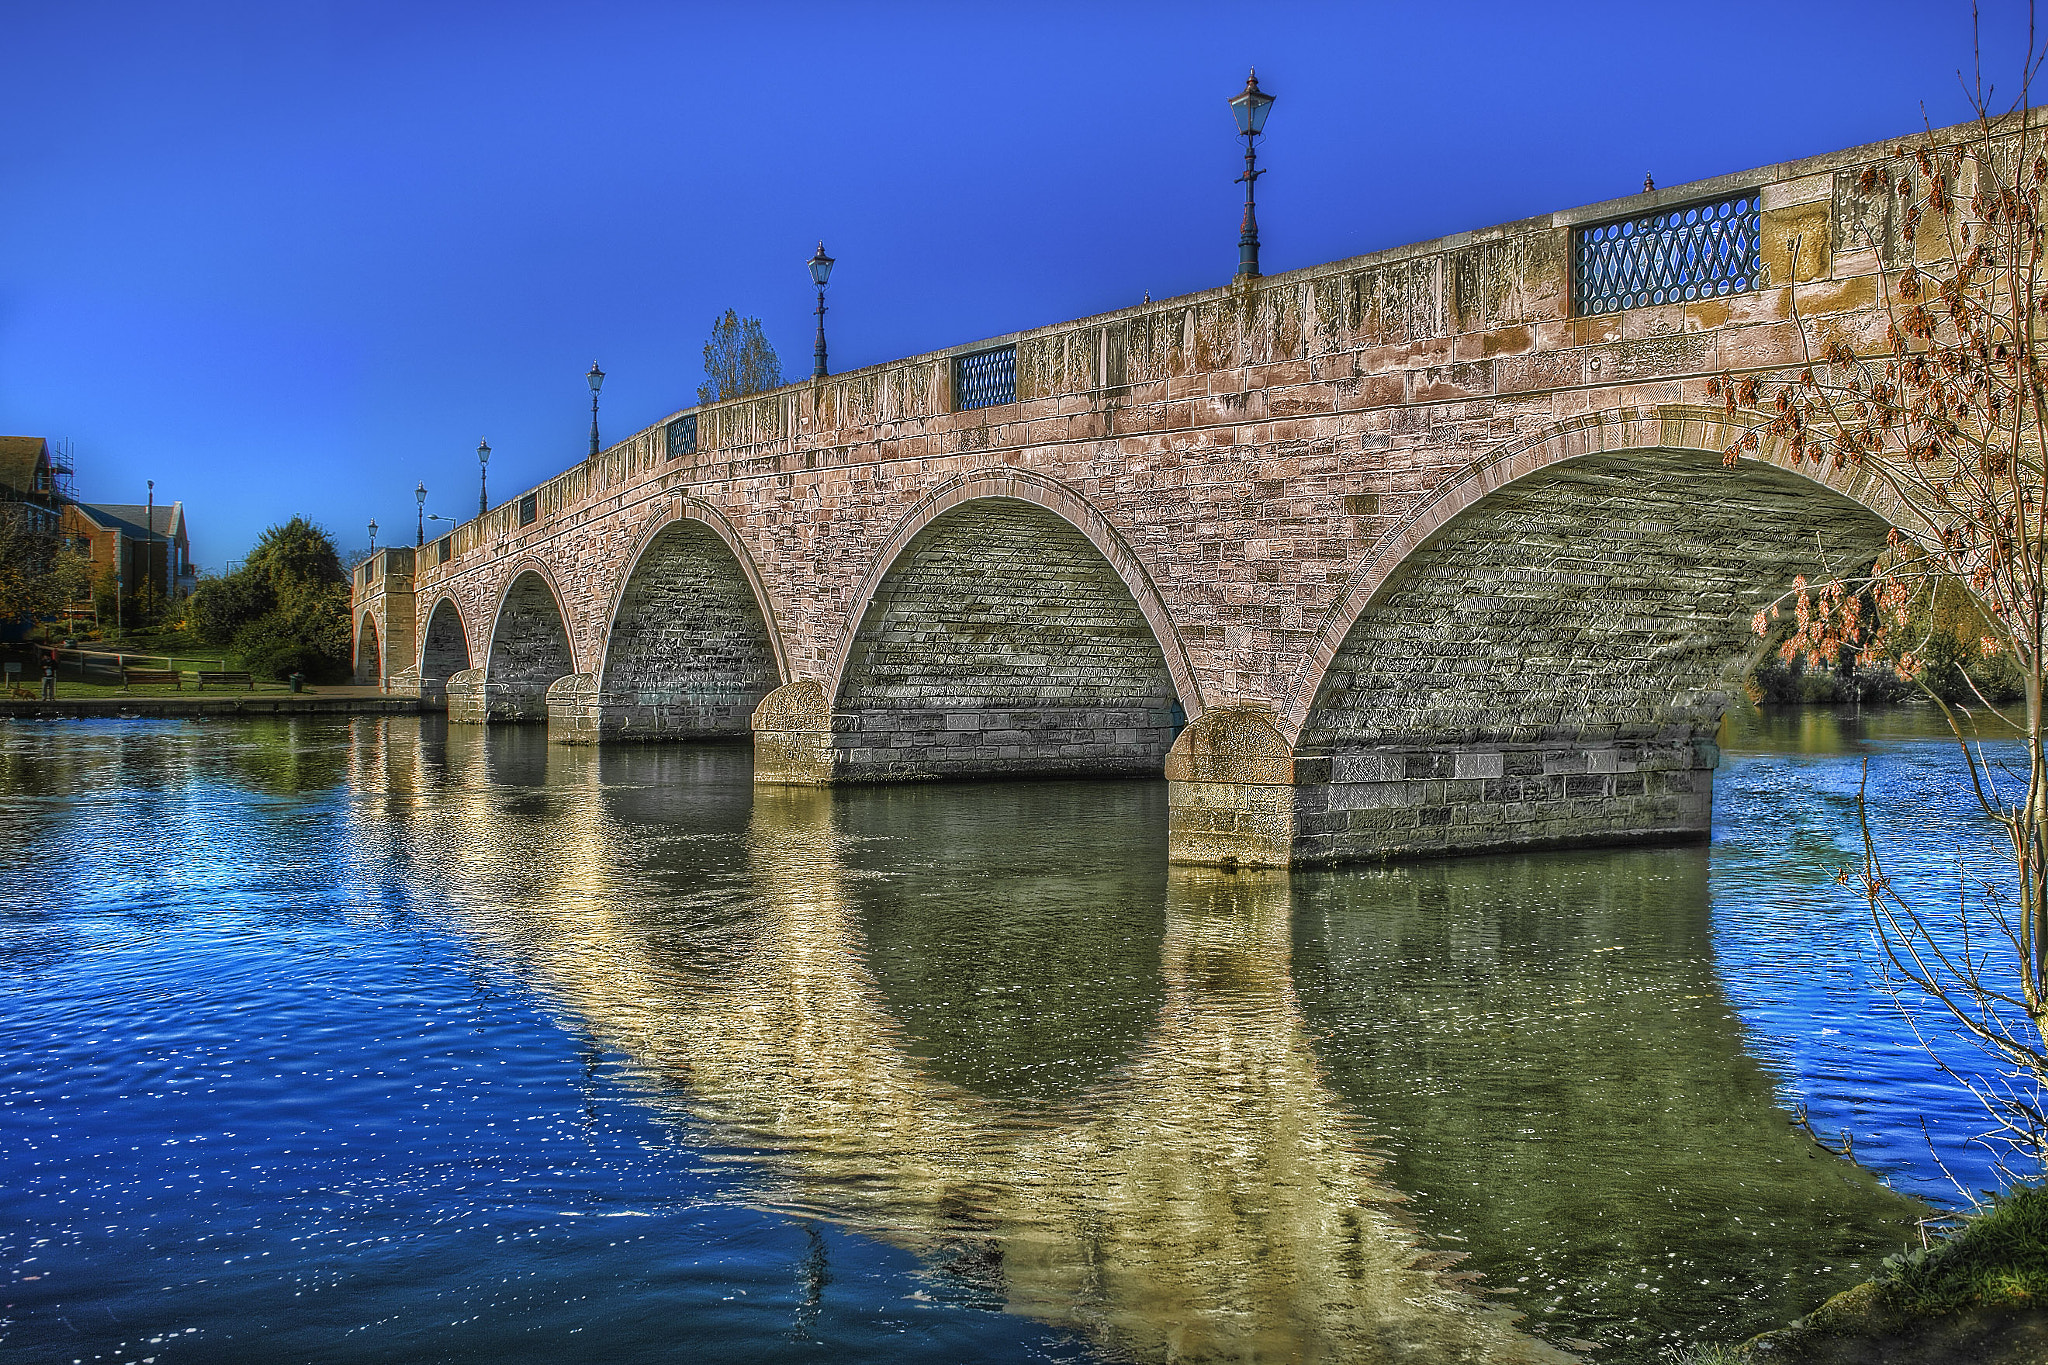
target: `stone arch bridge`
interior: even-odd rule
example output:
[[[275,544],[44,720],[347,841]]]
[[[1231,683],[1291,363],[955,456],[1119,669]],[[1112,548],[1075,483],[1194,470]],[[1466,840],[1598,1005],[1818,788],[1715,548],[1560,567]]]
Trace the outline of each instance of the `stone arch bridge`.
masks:
[[[1769,451],[1725,469],[1720,454],[1740,433],[1706,397],[1707,379],[1802,364],[1807,334],[1837,330],[1862,350],[1884,336],[1880,264],[1901,252],[1893,197],[1858,180],[1888,149],[1869,147],[1678,187],[961,347],[675,414],[417,550],[382,550],[356,571],[358,677],[447,707],[451,723],[535,722],[566,743],[753,735],[759,782],[808,785],[998,775],[1165,773],[1177,862],[1276,865],[1706,833],[1719,717],[1757,650],[1750,615],[1795,577],[1873,557],[1889,527],[1882,485],[1862,474],[1793,467]]]

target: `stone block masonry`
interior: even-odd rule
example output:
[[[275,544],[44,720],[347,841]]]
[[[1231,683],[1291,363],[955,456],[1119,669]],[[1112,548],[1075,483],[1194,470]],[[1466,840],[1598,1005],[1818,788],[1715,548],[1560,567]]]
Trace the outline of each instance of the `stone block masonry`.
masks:
[[[1895,511],[1867,474],[1797,465],[1773,448],[1724,470],[1719,454],[1742,433],[1707,396],[1709,378],[1803,364],[1800,319],[1868,348],[1884,335],[1878,263],[1911,253],[1883,191],[1860,192],[1860,172],[1889,151],[1869,146],[1577,209],[885,364],[693,411],[694,448],[658,423],[455,531],[389,580],[357,578],[358,619],[373,617],[387,675],[462,721],[547,720],[552,738],[575,741],[754,733],[757,781],[806,784],[1006,774],[1166,773],[1175,859],[1247,867],[1705,833],[1715,725],[1755,646],[1748,615],[1793,578],[1874,554]],[[1755,264],[1739,292],[1602,313],[1575,307],[1571,282],[1579,229],[1705,201],[1752,203]],[[1014,346],[1016,401],[958,411],[950,387],[957,354]]]

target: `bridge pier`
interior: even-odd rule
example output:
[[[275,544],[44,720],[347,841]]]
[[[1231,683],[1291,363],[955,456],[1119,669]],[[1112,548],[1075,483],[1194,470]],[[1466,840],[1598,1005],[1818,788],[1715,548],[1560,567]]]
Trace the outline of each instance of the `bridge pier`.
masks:
[[[1168,855],[1170,863],[1205,866],[1286,868],[1294,864],[1300,825],[1298,778],[1313,782],[1327,772],[1327,760],[1298,759],[1268,712],[1246,709],[1220,709],[1207,712],[1183,730],[1166,757],[1165,773],[1168,783]]]
[[[1208,712],[1184,733],[1168,758],[1170,862],[1227,867],[1285,867],[1604,843],[1686,841],[1709,837],[1717,745],[1688,728],[1633,738],[1575,738],[1508,744],[1415,741],[1337,755],[1295,755],[1265,713],[1246,709]]]
[[[826,786],[832,784],[838,765],[831,725],[831,710],[821,682],[801,678],[769,693],[754,711],[752,721],[754,740],[754,780],[757,784],[787,786]]]
[[[557,679],[548,687],[546,694],[546,716],[549,740],[557,743],[596,744],[602,736],[604,713],[598,681],[591,673],[572,673]]]
[[[485,724],[489,719],[484,704],[484,668],[475,667],[456,671],[447,677],[444,686],[448,721],[459,724]]]

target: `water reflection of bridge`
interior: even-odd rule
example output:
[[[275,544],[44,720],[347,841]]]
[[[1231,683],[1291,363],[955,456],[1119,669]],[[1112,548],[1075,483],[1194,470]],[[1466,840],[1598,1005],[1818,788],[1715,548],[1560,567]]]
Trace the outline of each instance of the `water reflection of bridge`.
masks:
[[[384,830],[461,911],[485,954],[503,958],[639,1071],[660,1103],[677,1102],[762,1158],[764,1203],[832,1218],[905,1247],[1008,1309],[1079,1330],[1141,1359],[1557,1359],[1562,1355],[1445,1273],[1405,1218],[1370,1139],[1318,1060],[1294,985],[1297,877],[1175,869],[1133,858],[1165,912],[1156,940],[1092,946],[1100,975],[1140,980],[1147,1007],[1108,1050],[1121,1058],[1047,1094],[976,1082],[946,1049],[914,1038],[900,971],[861,906],[879,860],[862,846],[879,809],[918,795],[751,789],[714,755],[689,747],[623,752],[546,745],[537,735],[455,728],[425,746],[388,726],[355,787]],[[1580,1021],[1600,1056],[1584,1075],[1552,1078],[1579,1088],[1577,1102],[1618,1126],[1648,1121],[1681,1164],[1708,1129],[1734,1184],[1764,1188],[1778,1213],[1829,1199],[1862,1226],[1895,1209],[1838,1172],[1786,1167],[1783,1131],[1769,1132],[1770,1098],[1719,1006],[1687,1016],[1645,991],[1618,1032]],[[1484,1194],[1516,1238],[1560,1217],[1556,1151],[1524,1143]],[[1433,1077],[1428,1098],[1389,1094],[1435,1123],[1470,1123],[1480,1107],[1456,1093],[1472,1077]],[[1651,1158],[1639,1174],[1613,1173],[1612,1207],[1683,1197]],[[1503,969],[1502,991],[1528,987],[1518,970]],[[979,857],[1000,857],[996,841],[976,838]]]
[[[1289,898],[1284,874],[1172,873],[1161,962],[1165,998],[1148,1035],[1118,1072],[1071,1102],[1048,1107],[1006,1105],[934,1077],[914,1059],[867,966],[830,790],[749,791],[753,816],[742,832],[750,910],[725,944],[671,952],[620,862],[593,750],[534,746],[551,794],[545,813],[491,789],[484,733],[452,731],[447,758],[461,783],[396,780],[407,755],[393,752],[371,793],[439,788],[426,820],[390,826],[439,877],[483,945],[517,960],[523,973],[647,1077],[765,1158],[768,1203],[831,1217],[918,1251],[1022,1314],[1074,1328],[1140,1359],[1563,1360],[1437,1268],[1398,1213],[1398,1197],[1377,1179],[1381,1162],[1321,1082],[1289,982]]]

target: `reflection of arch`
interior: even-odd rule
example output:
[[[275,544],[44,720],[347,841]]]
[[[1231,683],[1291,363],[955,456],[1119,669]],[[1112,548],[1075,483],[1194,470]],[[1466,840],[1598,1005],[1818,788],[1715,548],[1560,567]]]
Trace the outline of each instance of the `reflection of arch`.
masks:
[[[468,633],[457,602],[452,595],[443,595],[435,604],[428,618],[423,640],[419,668],[422,699],[432,700],[444,696],[448,678],[472,666]]]
[[[376,685],[382,682],[383,670],[378,628],[374,613],[365,610],[361,618],[356,645],[354,680],[357,685]]]
[[[1055,481],[1030,472],[1005,467],[966,472],[940,483],[907,512],[874,558],[868,573],[854,594],[845,632],[836,648],[826,686],[827,696],[837,696],[864,619],[884,581],[913,539],[942,516],[965,503],[986,498],[1016,499],[1053,513],[1080,532],[1109,565],[1131,595],[1164,656],[1180,706],[1190,720],[1204,710],[1198,682],[1178,632],[1151,577],[1112,524],[1080,494]]]
[[[553,681],[576,671],[574,648],[568,633],[562,595],[545,564],[528,558],[514,567],[497,607],[483,677],[488,713],[493,720],[542,720],[547,716],[546,693]]]
[[[577,718],[591,735],[624,733],[638,737],[746,734],[754,707],[785,677],[782,647],[758,577],[728,525],[709,509],[684,506],[676,517],[660,520],[642,535],[614,597],[595,686],[576,701]]]
[[[722,542],[743,575],[767,634],[779,682],[792,676],[773,600],[744,542],[723,514],[712,506],[692,499],[677,497],[672,517],[655,517],[643,531],[628,560],[630,566],[614,593],[606,618],[609,628],[616,629],[622,605],[645,555],[657,539],[677,524],[692,523],[706,528]],[[608,659],[599,659],[596,667],[601,674],[608,666]],[[605,649],[608,656],[611,636],[608,630]]]
[[[1615,409],[1562,423],[1526,440],[1501,447],[1449,476],[1380,538],[1351,575],[1343,593],[1323,615],[1305,663],[1280,694],[1282,730],[1299,738],[1337,654],[1374,600],[1416,555],[1461,515],[1508,486],[1557,465],[1606,453],[1688,452],[1718,459],[1746,430],[1718,409],[1681,405],[1664,405],[1646,409]],[[1783,471],[1819,493],[1823,488],[1889,522],[1896,512],[1881,483],[1861,469],[1794,465],[1777,450],[1767,446],[1756,459],[1745,459],[1737,471],[1769,468]]]
[[[641,895],[653,864],[622,830],[645,828],[646,801],[668,802],[683,785],[648,778],[693,757],[683,750],[618,750],[464,817],[461,845],[436,864],[453,906],[555,1006],[649,1078],[652,1102],[680,1105],[715,1138],[757,1154],[766,1199],[803,1207],[918,1253],[994,1305],[1088,1334],[1119,1358],[1327,1360],[1377,1358],[1387,1341],[1430,1341],[1461,1361],[1560,1362],[1567,1357],[1516,1332],[1504,1314],[1430,1269],[1356,1120],[1332,1102],[1289,984],[1291,889],[1287,876],[1168,874],[1160,958],[1164,1000],[1136,1051],[1065,1104],[1019,1111],[933,1076],[913,1052],[873,979],[846,854],[841,795],[802,788],[752,792],[740,840],[689,841],[694,850],[744,849],[740,858],[682,864],[744,879],[755,890],[743,920],[710,933],[665,914],[666,898]],[[390,830],[438,845],[443,829],[398,821]],[[518,748],[531,775],[556,761],[530,742]],[[719,803],[735,791],[714,783],[696,790]],[[593,784],[608,765],[626,780]]]

